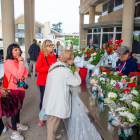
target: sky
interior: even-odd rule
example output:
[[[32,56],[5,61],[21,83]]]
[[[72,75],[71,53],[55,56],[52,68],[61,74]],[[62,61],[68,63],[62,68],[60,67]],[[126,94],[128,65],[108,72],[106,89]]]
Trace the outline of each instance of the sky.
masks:
[[[68,33],[79,32],[79,10],[80,0],[35,0],[35,20],[41,23],[44,23],[49,21],[51,25],[55,23],[61,22],[63,23],[62,25],[63,33]],[[14,0],[15,12],[15,18],[22,14],[24,14],[24,0]],[[89,18],[89,16],[85,16],[84,24],[88,24]],[[1,18],[1,8],[0,10],[0,20]],[[97,18],[96,16],[96,20],[97,22]]]

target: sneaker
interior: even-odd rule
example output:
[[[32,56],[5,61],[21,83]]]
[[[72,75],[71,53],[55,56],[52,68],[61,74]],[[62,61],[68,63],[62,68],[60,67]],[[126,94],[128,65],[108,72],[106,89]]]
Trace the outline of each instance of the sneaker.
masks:
[[[28,126],[24,125],[20,123],[21,124],[17,125],[17,130],[28,130]]]
[[[28,74],[28,77],[31,77],[31,74]]]
[[[58,133],[56,136],[56,139],[60,139],[61,137],[60,133],[59,135]]]
[[[35,77],[37,77],[37,74],[35,74]]]
[[[41,121],[39,121],[39,126],[44,126],[44,121],[39,120]]]
[[[13,132],[11,136],[12,139],[17,140],[24,140],[24,137],[21,135],[20,134],[18,130],[17,132]]]
[[[7,128],[8,127],[4,126],[3,132],[7,132]]]

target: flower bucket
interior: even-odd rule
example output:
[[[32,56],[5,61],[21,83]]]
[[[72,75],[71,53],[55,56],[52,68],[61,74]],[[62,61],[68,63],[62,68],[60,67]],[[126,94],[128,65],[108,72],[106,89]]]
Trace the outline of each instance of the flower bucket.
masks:
[[[119,138],[119,140],[132,140],[132,137],[133,133],[132,128],[122,128],[118,130]]]
[[[92,89],[92,94],[97,94],[98,92],[98,90],[96,86],[93,86]]]
[[[88,69],[86,68],[82,68],[80,67],[79,75],[80,75],[82,81],[85,81],[87,74]]]

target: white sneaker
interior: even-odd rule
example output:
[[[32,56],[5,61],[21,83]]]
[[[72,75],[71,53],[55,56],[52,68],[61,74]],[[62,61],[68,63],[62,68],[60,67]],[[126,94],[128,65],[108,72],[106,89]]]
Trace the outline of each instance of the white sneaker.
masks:
[[[28,130],[28,126],[24,125],[20,123],[21,124],[17,125],[17,130]]]
[[[8,127],[4,126],[3,132],[7,132],[7,128]]]
[[[17,132],[13,132],[11,136],[12,139],[17,140],[24,140],[24,137],[21,135],[20,134],[18,130]]]
[[[56,139],[60,139],[61,137],[60,133],[59,135],[58,133],[56,136]]]

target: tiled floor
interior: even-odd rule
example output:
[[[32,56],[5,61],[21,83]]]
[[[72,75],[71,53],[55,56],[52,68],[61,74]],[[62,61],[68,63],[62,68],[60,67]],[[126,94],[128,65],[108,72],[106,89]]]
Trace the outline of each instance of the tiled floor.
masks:
[[[39,111],[38,107],[39,97],[38,90],[36,84],[36,78],[33,76],[32,78],[28,78],[27,81],[28,86],[29,84],[29,88],[26,92],[26,96],[24,100],[22,112],[21,110],[21,123],[25,124],[29,126],[29,130],[25,131],[22,131],[22,134],[25,138],[25,140],[47,140],[47,132],[46,125],[41,127],[38,124],[39,119],[38,118]],[[63,122],[61,121],[59,128],[57,133],[62,135],[62,137],[58,140],[68,140],[65,128]],[[11,140],[10,136],[12,132],[12,130],[8,128],[8,132],[2,134],[0,140]],[[3,118],[4,122],[5,125],[6,123],[6,122],[5,118]],[[10,122],[10,119],[7,120]]]

